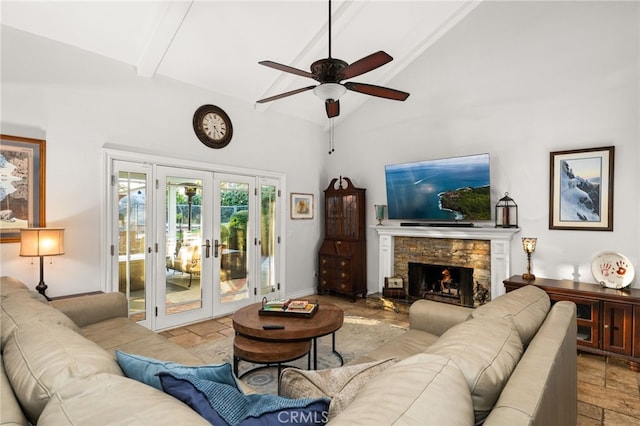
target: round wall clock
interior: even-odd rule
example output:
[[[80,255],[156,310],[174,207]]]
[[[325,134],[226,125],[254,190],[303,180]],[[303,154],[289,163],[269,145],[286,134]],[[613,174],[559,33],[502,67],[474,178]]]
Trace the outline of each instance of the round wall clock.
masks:
[[[218,149],[227,146],[231,140],[233,132],[231,120],[224,110],[214,105],[203,105],[195,111],[193,118],[193,127],[196,135],[202,143],[211,148]]]

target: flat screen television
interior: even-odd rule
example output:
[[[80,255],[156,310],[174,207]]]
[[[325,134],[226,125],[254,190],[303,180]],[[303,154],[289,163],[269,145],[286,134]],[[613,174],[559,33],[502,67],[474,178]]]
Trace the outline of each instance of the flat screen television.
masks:
[[[385,170],[388,216],[392,220],[405,220],[431,222],[485,221],[491,220],[490,184],[490,158],[488,153],[473,155],[398,164],[386,165]]]

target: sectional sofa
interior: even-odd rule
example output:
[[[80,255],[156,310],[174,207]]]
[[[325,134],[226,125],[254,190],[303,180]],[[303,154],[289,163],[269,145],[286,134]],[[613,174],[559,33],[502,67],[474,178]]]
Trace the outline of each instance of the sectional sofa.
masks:
[[[575,305],[568,302],[557,303],[551,308],[547,295],[534,287],[527,287],[499,298],[475,310],[425,301],[415,302],[410,311],[410,331],[344,367],[297,376],[286,370],[282,373],[289,391],[317,385],[320,375],[347,377],[349,396],[339,392],[329,395],[310,390],[296,397],[333,397],[329,416],[294,419],[342,425],[367,424],[487,424],[522,425],[527,424],[562,425],[575,424],[577,414],[576,373]],[[0,280],[2,361],[0,375],[0,424],[76,425],[111,424],[196,425],[209,423],[183,402],[151,386],[126,377],[116,359],[115,350],[188,365],[200,365],[202,361],[188,351],[128,319],[126,298],[118,292],[57,301],[49,303],[15,279],[3,276]]]
[[[512,426],[521,425],[567,426],[577,424],[577,378],[576,307],[573,302],[559,302],[551,306],[548,294],[534,286],[527,286],[499,297],[475,309],[424,300],[412,303],[409,315],[410,327],[408,331],[342,368],[323,371],[284,370],[281,376],[281,393],[288,397],[313,396],[327,396],[332,398],[329,410],[330,425],[469,425],[476,424]]]

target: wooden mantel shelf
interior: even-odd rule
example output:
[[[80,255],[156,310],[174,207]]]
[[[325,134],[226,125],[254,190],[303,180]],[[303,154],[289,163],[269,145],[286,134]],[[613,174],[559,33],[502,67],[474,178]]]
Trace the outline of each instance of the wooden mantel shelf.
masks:
[[[370,227],[375,229],[379,235],[406,236],[433,238],[468,239],[491,240],[511,240],[516,233],[520,232],[520,228],[500,228],[485,226],[464,227],[414,226],[386,225],[375,225]]]

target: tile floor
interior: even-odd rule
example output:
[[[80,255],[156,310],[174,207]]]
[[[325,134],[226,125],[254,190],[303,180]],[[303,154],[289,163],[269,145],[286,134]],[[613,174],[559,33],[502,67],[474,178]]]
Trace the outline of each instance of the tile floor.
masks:
[[[578,426],[613,426],[640,425],[640,373],[635,373],[630,370],[625,362],[618,359],[605,357],[584,353],[578,353]],[[234,333],[232,328],[231,317],[227,316],[190,325],[168,331],[162,333],[165,337],[186,348],[208,341],[219,339]],[[354,303],[345,298],[330,296],[317,296],[320,302],[334,303],[342,308],[346,315],[369,317],[408,327],[408,319],[406,313],[397,313],[391,310],[375,309],[367,306],[364,299],[359,299]]]

